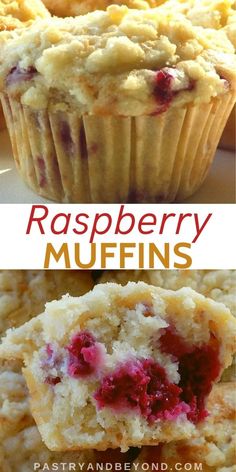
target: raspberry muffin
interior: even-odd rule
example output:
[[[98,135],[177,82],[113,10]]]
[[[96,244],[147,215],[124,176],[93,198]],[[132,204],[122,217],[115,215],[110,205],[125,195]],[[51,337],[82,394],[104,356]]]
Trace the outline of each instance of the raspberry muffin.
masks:
[[[147,447],[142,449],[140,454],[135,461],[131,472],[139,472],[145,470],[152,470],[152,464],[165,463],[168,465],[168,470],[175,470],[176,464],[188,464],[190,471],[190,464],[193,471],[195,463],[202,464],[202,472],[234,472],[236,467],[235,451],[236,433],[235,413],[236,405],[235,389],[236,385],[230,382],[216,385],[213,389],[207,404],[209,415],[206,421],[198,428],[196,436],[187,440],[160,445],[156,447]],[[146,468],[143,468],[144,463]]]
[[[205,403],[213,385],[219,378],[224,368],[231,363],[235,345],[236,322],[227,308],[208,299],[188,288],[174,292],[150,286],[141,282],[131,283],[124,287],[114,284],[97,285],[92,292],[79,298],[64,296],[62,300],[46,304],[46,312],[15,330],[9,330],[0,347],[1,357],[23,359],[25,366],[23,370],[31,396],[31,409],[44,442],[52,450],[95,449],[120,448],[125,451],[131,446],[149,445],[190,437],[196,427],[207,415]]]
[[[48,271],[6,270],[0,272],[0,337],[8,327],[16,327],[24,323],[44,310],[45,303],[58,298],[67,293],[71,295],[81,295],[93,288],[93,282],[91,273],[86,271]]]
[[[100,283],[111,282],[119,283],[125,285],[130,281],[143,281],[152,285],[161,287],[172,290],[177,290],[183,287],[190,287],[200,293],[207,297],[209,297],[218,302],[223,303],[230,309],[232,315],[236,317],[236,270],[162,270],[144,271],[146,270],[126,271],[119,270],[117,271],[106,271],[100,278]],[[235,357],[234,362],[223,374],[222,380],[227,381],[236,380],[236,372]]]
[[[211,163],[223,128],[235,101],[236,60],[233,47],[224,31],[195,26],[181,14],[161,12],[161,8],[138,11],[112,5],[105,12],[97,11],[77,18],[53,19],[37,22],[32,26],[17,34],[0,49],[0,88],[17,167],[25,181],[39,194],[52,199],[65,202],[160,202],[184,199],[194,192],[203,181]]]
[[[113,451],[109,450],[103,453],[88,450],[86,453],[79,452],[57,453],[50,451],[43,443],[30,411],[28,397],[28,391],[23,377],[20,371],[19,361],[14,363],[11,361],[0,364],[0,468],[0,472],[31,472],[34,468],[34,462],[40,464],[36,470],[45,470],[45,463],[49,468],[54,463],[60,464],[57,470],[64,471],[79,470],[86,465],[95,467],[95,463],[103,464],[120,462],[131,463],[133,451],[123,454],[118,450]],[[72,469],[75,463],[77,468]]]

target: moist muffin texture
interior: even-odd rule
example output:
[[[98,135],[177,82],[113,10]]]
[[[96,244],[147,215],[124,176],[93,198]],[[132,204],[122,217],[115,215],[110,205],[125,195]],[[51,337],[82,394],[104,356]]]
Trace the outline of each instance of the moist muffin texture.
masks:
[[[142,471],[144,463],[150,465],[150,469],[144,470],[151,470],[151,463],[168,463],[168,469],[175,468],[176,463],[187,464],[192,464],[193,468],[195,463],[202,463],[202,472],[234,472],[236,467],[235,456],[236,427],[235,418],[236,397],[235,396],[235,383],[228,382],[219,384],[214,387],[209,397],[207,405],[209,413],[207,420],[200,425],[195,436],[188,440],[183,440],[173,443],[165,444],[154,447],[144,447],[134,463],[132,471]]]
[[[25,365],[24,372],[31,395],[32,412],[44,441],[51,450],[58,450],[92,448],[104,450],[109,447],[125,450],[130,446],[148,445],[188,437],[194,432],[196,425],[206,417],[205,401],[215,381],[219,379],[222,370],[231,363],[234,346],[235,321],[228,309],[186,288],[176,292],[156,288],[140,282],[136,284],[131,283],[124,287],[114,284],[98,285],[91,293],[79,298],[65,297],[60,301],[47,304],[45,313],[15,330],[9,330],[0,348],[0,355],[9,358],[23,358]]]
[[[43,443],[30,410],[28,389],[21,371],[22,365],[20,361],[6,360],[0,360],[0,472],[31,472],[36,462],[41,465],[38,470],[42,471],[46,462],[50,468],[57,462],[59,471],[70,471],[70,462],[86,464],[95,464],[95,456],[93,451],[86,451],[86,453],[52,453]],[[64,293],[84,293],[92,287],[93,283],[90,272],[66,271],[12,271],[0,271],[0,336],[8,326],[18,326],[42,311],[47,300],[59,297]]]
[[[4,334],[7,328],[19,326],[43,311],[47,301],[59,298],[65,293],[69,293],[72,295],[85,293],[91,289],[93,284],[90,272],[66,271],[21,271],[7,270],[0,272],[0,338]],[[20,362],[11,360],[7,361],[0,360],[0,438],[3,438],[20,430],[24,427],[30,426],[34,423],[30,411],[28,399],[28,390],[21,371],[22,366]]]
[[[125,271],[119,270],[117,271],[108,271],[103,273],[100,279],[100,283],[110,282],[114,282],[125,285],[130,281],[138,282],[139,281],[143,281],[152,285],[161,287],[172,290],[177,290],[183,287],[190,287],[203,295],[223,304],[230,309],[232,315],[236,317],[236,270],[178,270],[160,271],[156,270],[150,271],[141,270],[131,271]],[[236,380],[236,372],[235,357],[234,362],[223,374],[222,380],[227,381]]]
[[[64,471],[69,472],[72,470],[95,470],[99,462],[100,470],[108,464],[109,470],[115,471],[115,463],[124,464],[130,464],[130,469],[133,461],[133,451],[131,450],[126,453],[122,453],[118,450],[108,450],[103,452],[92,450],[73,452],[53,452],[48,449],[43,442],[36,426],[32,425],[20,430],[15,434],[4,438],[0,447],[0,472],[32,472],[35,463],[39,464],[38,469],[40,472],[50,467],[50,471],[58,467],[57,470],[60,472]],[[110,469],[112,463],[114,468]]]

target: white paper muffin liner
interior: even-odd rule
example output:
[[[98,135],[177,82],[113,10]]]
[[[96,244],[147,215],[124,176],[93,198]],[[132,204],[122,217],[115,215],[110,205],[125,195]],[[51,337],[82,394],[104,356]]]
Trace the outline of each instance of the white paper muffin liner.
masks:
[[[6,127],[5,120],[1,104],[0,105],[0,131]]]
[[[37,193],[44,197],[61,202],[102,203],[140,202],[145,203],[181,201],[193,194],[204,180],[211,164],[221,135],[235,101],[235,92],[229,92],[212,99],[210,103],[195,105],[190,104],[184,108],[171,107],[165,112],[155,116],[124,117],[87,115],[81,116],[77,113],[38,111],[22,106],[18,100],[6,95],[1,96],[2,103],[12,144],[16,165],[25,182]]]
[[[236,149],[236,105],[234,105],[233,109],[228,119],[222,135],[219,143],[219,147],[228,150],[235,151]]]

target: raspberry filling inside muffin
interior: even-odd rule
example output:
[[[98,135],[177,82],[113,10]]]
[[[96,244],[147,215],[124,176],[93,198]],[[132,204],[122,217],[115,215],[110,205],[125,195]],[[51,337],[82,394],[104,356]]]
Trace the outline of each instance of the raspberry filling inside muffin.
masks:
[[[173,98],[181,91],[191,91],[194,87],[194,82],[189,80],[187,84],[184,84],[175,89],[175,77],[177,77],[177,73],[176,69],[172,68],[165,68],[160,70],[156,73],[154,89],[154,94],[157,100],[160,107],[158,109],[156,113],[157,114],[165,112],[168,108]]]
[[[19,67],[19,64],[11,69],[6,79],[6,85],[9,86],[17,84],[20,82],[28,81],[32,80],[37,73],[37,70],[32,66],[28,67],[27,69],[23,69]]]
[[[178,372],[181,378],[178,385],[170,381],[165,368],[152,358],[131,358],[117,365],[112,372],[101,378],[100,385],[94,395],[99,410],[106,407],[121,413],[132,409],[137,411],[151,423],[159,419],[173,420],[185,412],[189,420],[195,423],[204,419],[208,415],[205,406],[205,399],[211,390],[213,382],[219,375],[220,371],[219,352],[219,345],[215,337],[211,335],[209,343],[201,346],[189,345],[179,334],[173,325],[163,329],[159,340],[161,353],[173,356],[173,362],[178,362]],[[51,345],[46,345],[46,357],[43,362],[42,367],[46,372],[45,382],[51,385],[55,385],[61,381],[62,376],[67,375],[74,378],[79,378],[97,374],[104,363],[103,347],[89,331],[85,330],[73,335],[70,344],[58,351]]]
[[[156,73],[156,81],[154,91],[154,93],[156,97],[161,104],[168,104],[172,99],[175,93],[172,90],[172,85],[175,77],[165,70],[161,70]]]
[[[47,344],[46,347],[46,356],[41,365],[42,369],[46,371],[47,373],[46,377],[45,378],[45,383],[46,383],[53,386],[61,382],[61,379],[59,375],[55,374],[55,372],[59,371],[61,367],[62,363],[62,358],[60,354],[59,355],[57,351],[51,344]]]
[[[102,353],[101,346],[96,340],[92,334],[88,331],[82,331],[73,337],[70,344],[66,348],[69,353],[68,370],[69,376],[74,377],[87,376],[93,374],[101,364],[102,360]]]
[[[138,410],[148,421],[152,422],[158,419],[174,419],[181,413],[188,411],[188,407],[180,400],[181,388],[173,383],[169,382],[164,368],[152,359],[130,360],[120,366],[112,373],[103,378],[101,386],[95,394],[95,398],[98,404],[99,408],[108,407],[121,412],[130,408]]]
[[[47,373],[44,382],[54,386],[61,381],[63,376],[68,375],[74,378],[85,377],[95,373],[102,363],[103,359],[103,354],[102,345],[98,343],[92,334],[87,331],[82,331],[73,336],[69,345],[64,348],[60,349],[48,343],[43,351],[43,359],[41,365],[42,370]]]
[[[160,338],[161,350],[164,353],[173,355],[178,360],[180,379],[179,386],[182,388],[181,399],[190,406],[190,410],[187,415],[189,420],[195,423],[202,420],[207,416],[207,412],[204,406],[206,396],[210,393],[213,382],[218,377],[220,372],[219,351],[219,346],[217,341],[212,334],[209,344],[201,347],[188,346],[181,336],[177,332],[174,327],[169,326]]]

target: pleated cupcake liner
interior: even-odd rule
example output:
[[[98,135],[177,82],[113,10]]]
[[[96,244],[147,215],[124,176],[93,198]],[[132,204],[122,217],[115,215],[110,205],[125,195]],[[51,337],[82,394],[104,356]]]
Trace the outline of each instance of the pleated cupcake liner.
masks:
[[[235,92],[229,92],[212,99],[210,103],[204,103],[196,105],[190,104],[184,107],[171,107],[165,112],[155,116],[126,117],[86,115],[82,116],[76,113],[37,111],[23,105],[16,99],[4,94],[1,99],[8,127],[16,165],[23,179],[35,192],[44,197],[61,202],[104,203],[138,202],[143,203],[182,201],[194,193],[203,182],[211,165],[221,135],[235,101]]]
[[[235,151],[236,149],[236,107],[235,104],[230,115],[228,119],[222,135],[219,143],[219,147],[226,150]]]
[[[0,105],[0,131],[3,130],[6,126],[5,120],[1,104]]]

